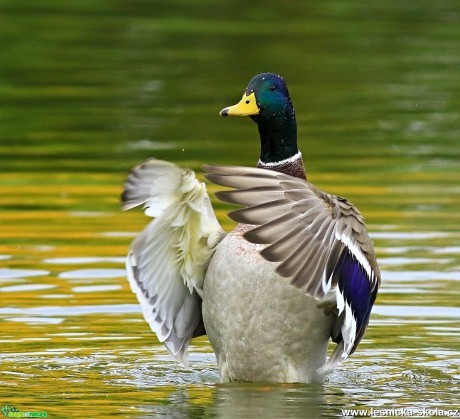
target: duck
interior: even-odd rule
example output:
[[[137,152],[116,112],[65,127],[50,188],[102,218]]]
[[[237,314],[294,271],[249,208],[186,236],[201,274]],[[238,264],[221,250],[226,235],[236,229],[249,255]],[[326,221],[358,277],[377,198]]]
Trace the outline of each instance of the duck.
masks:
[[[240,206],[228,214],[238,225],[228,233],[224,231],[217,218],[204,182],[200,182],[193,171],[163,160],[151,159],[134,168],[127,178],[122,196],[122,209],[127,210],[142,205],[146,215],[154,218],[133,241],[126,260],[127,279],[142,308],[144,318],[175,359],[188,366],[188,348],[193,338],[206,335],[215,353],[221,382],[323,383],[327,371],[340,365],[356,350],[366,330],[381,280],[374,249],[362,215],[348,199],[319,190],[307,180],[302,154],[297,147],[297,126],[294,108],[284,79],[275,73],[261,73],[252,78],[238,103],[220,110],[220,116],[247,116],[257,124],[260,141],[260,157],[255,167],[203,165],[207,180],[224,188],[215,195],[221,201]],[[334,348],[328,356],[331,340]]]

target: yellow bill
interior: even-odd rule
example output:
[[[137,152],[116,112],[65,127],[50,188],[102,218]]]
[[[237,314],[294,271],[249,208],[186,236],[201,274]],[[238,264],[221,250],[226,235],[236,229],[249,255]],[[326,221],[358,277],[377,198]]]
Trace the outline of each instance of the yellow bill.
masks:
[[[222,109],[219,114],[221,116],[244,116],[257,115],[260,111],[257,105],[255,96],[254,91],[248,95],[244,94],[241,100],[235,105]]]

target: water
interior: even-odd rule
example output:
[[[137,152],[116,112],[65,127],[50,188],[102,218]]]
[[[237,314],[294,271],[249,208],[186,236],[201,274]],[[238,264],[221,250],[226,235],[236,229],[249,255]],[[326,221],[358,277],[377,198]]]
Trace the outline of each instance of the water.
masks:
[[[22,411],[47,411],[50,417],[246,417],[342,417],[342,409],[459,408],[460,352],[460,226],[458,209],[460,205],[460,89],[460,7],[455,0],[406,2],[392,0],[369,2],[335,0],[319,4],[223,2],[69,1],[64,3],[2,0],[0,6],[0,209],[0,405],[10,404]],[[259,147],[255,125],[246,119],[219,119],[218,110],[238,100],[251,76],[263,71],[279,72],[286,78],[297,113],[300,145],[306,162],[309,179],[321,188],[350,198],[365,215],[374,240],[384,282],[365,338],[356,353],[339,369],[328,374],[325,386],[256,384],[220,385],[212,348],[204,337],[193,341],[188,368],[175,363],[149,330],[123,274],[123,258],[133,237],[147,222],[141,211],[119,212],[119,196],[129,168],[154,155],[199,170],[202,163],[255,165]],[[214,202],[221,223],[228,231],[233,225],[225,214],[230,207]]]

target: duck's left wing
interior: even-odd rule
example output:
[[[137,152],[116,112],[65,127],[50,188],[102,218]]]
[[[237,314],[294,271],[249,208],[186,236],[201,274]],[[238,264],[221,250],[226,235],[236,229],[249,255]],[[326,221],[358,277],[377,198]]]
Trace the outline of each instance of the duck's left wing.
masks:
[[[380,281],[380,275],[375,258],[372,242],[368,235],[363,218],[357,209],[346,199],[320,191],[307,181],[270,170],[232,166],[214,166],[208,165],[203,168],[209,173],[205,176],[213,182],[236,190],[219,192],[215,195],[222,201],[247,206],[228,215],[237,222],[259,226],[244,234],[247,241],[267,245],[260,253],[266,260],[279,263],[276,270],[281,276],[291,279],[292,284],[318,300],[319,306],[333,310],[337,319],[330,335],[338,345],[328,361],[329,367],[340,364],[356,349],[365,331]]]
[[[217,220],[213,210],[204,184],[197,180],[193,171],[189,169],[184,169],[165,161],[152,159],[133,169],[126,182],[122,199],[124,211],[143,204],[147,215],[155,217],[132,243],[126,265],[129,282],[139,301],[145,318],[160,341],[164,343],[174,357],[185,364],[187,363],[187,348],[191,338],[205,334],[201,309],[201,293],[206,270],[215,248],[225,234]]]

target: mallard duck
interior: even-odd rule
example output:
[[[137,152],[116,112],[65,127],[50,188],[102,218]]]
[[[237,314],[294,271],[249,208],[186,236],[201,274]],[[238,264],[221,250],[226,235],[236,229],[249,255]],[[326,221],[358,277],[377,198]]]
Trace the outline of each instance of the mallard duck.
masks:
[[[251,80],[240,102],[221,111],[220,116],[248,116],[257,123],[261,145],[260,157],[256,168],[229,166],[204,165],[208,181],[234,189],[219,192],[215,195],[223,201],[244,206],[228,215],[239,225],[226,235],[217,220],[204,184],[198,181],[192,170],[180,168],[172,163],[153,159],[133,169],[127,180],[122,198],[124,210],[143,204],[147,215],[155,218],[134,241],[127,258],[127,277],[141,304],[146,321],[176,359],[186,364],[188,346],[192,338],[207,334],[215,352],[222,381],[322,382],[326,370],[340,364],[356,349],[364,334],[380,282],[380,275],[371,241],[360,212],[346,199],[321,191],[307,181],[301,152],[297,148],[296,118],[286,84],[281,76],[264,72]],[[331,356],[326,358],[330,338],[337,344]]]

